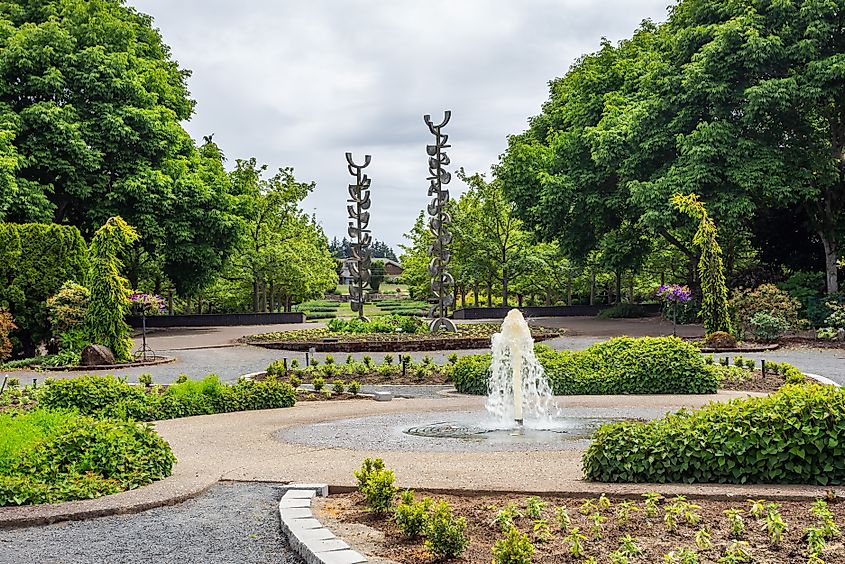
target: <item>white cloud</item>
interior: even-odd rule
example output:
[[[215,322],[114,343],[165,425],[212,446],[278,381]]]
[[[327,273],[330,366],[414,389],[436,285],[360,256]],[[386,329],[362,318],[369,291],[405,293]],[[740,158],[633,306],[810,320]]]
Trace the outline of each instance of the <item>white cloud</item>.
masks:
[[[506,146],[506,136],[525,130],[527,118],[538,113],[547,96],[547,81],[564,74],[577,57],[597,49],[603,36],[615,41],[629,36],[643,19],[664,20],[667,0],[428,0],[424,2],[405,0],[254,0],[237,3],[226,0],[129,0],[129,4],[152,16],[180,66],[194,71],[189,83],[197,113],[185,127],[197,139],[212,132],[229,160],[254,156],[271,167],[294,166],[298,179],[317,181],[317,188],[304,205],[309,213],[314,211],[330,237],[345,234],[345,188],[348,182],[344,153],[351,150],[360,161],[366,151],[372,154],[373,210],[371,225],[375,237],[396,246],[427,201],[425,145],[431,140],[421,116],[429,112],[436,120],[446,108],[454,112],[449,131],[453,167],[485,172]],[[461,187],[457,179],[450,186],[456,193]]]

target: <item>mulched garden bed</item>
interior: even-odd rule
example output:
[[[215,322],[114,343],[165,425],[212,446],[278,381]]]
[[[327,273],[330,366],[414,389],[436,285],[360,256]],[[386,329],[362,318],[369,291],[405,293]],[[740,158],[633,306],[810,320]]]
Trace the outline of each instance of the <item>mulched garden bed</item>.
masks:
[[[406,352],[489,348],[492,335],[500,330],[500,326],[493,324],[458,325],[458,332],[454,334],[446,333],[431,334],[427,333],[400,334],[380,333],[359,334],[355,333],[337,333],[324,329],[308,329],[249,336],[240,340],[245,343],[272,349],[279,349],[305,352],[312,348],[319,352]],[[562,334],[559,330],[536,327],[532,329],[532,337],[537,342],[555,338]]]
[[[724,380],[719,384],[719,389],[736,391],[765,392],[771,393],[776,391],[786,383],[786,376],[767,372],[765,378],[760,370],[753,371],[748,371],[746,378],[741,380]],[[810,383],[817,382],[809,378],[805,378],[805,382]]]
[[[369,396],[357,394],[353,394],[346,392],[340,394],[332,392],[330,396],[329,396],[322,392],[317,392],[309,390],[298,389],[296,392],[296,399],[297,403],[302,402],[315,402],[338,401],[361,400],[369,400],[373,399]],[[325,389],[330,390],[330,387]]]
[[[800,337],[794,336],[796,337],[783,337],[779,339],[779,342],[783,347],[796,348],[845,350],[845,341],[831,340],[812,338]]]
[[[744,530],[737,540],[746,542],[752,560],[723,560],[727,562],[752,562],[772,564],[790,564],[808,561],[805,528],[818,526],[818,518],[811,513],[812,501],[779,501],[779,513],[789,528],[779,545],[772,546],[764,518],[757,519],[748,513],[752,504],[747,500],[723,501],[691,498],[687,503],[698,504],[690,510],[700,517],[700,523],[694,526],[681,517],[675,531],[669,531],[665,522],[666,508],[679,502],[665,499],[658,504],[658,515],[646,518],[643,498],[609,498],[610,507],[600,507],[598,499],[593,499],[591,508],[584,514],[578,511],[586,499],[571,497],[542,497],[545,505],[540,514],[547,524],[550,537],[544,542],[540,541],[535,520],[526,515],[527,495],[438,495],[416,492],[417,501],[427,494],[434,499],[444,498],[452,505],[456,514],[467,518],[470,542],[459,562],[489,564],[494,542],[502,536],[502,527],[494,521],[499,510],[513,502],[521,514],[512,521],[519,531],[528,534],[535,548],[533,563],[582,563],[590,555],[601,563],[610,562],[610,554],[620,548],[622,536],[630,535],[643,554],[629,560],[633,563],[661,563],[668,552],[684,549],[697,551],[700,563],[717,563],[736,540],[731,533],[728,516],[724,512],[730,509],[743,509]],[[363,525],[382,533],[367,535],[367,545],[377,556],[403,563],[432,563],[437,561],[426,552],[421,540],[409,540],[402,535],[392,520],[377,518],[366,509],[359,493],[333,495],[321,502],[317,512],[341,523]],[[571,556],[571,540],[558,524],[556,513],[559,506],[567,506],[572,528],[577,526],[586,538],[582,542],[584,556]],[[821,556],[826,563],[845,562],[845,547],[840,536],[829,540]],[[709,533],[712,547],[703,550],[696,545],[696,532],[703,527]],[[845,505],[839,502],[828,502],[835,520],[839,524],[845,520]],[[638,510],[630,510],[627,524],[618,512],[622,501],[632,501]],[[601,515],[602,524],[596,528],[595,514]]]

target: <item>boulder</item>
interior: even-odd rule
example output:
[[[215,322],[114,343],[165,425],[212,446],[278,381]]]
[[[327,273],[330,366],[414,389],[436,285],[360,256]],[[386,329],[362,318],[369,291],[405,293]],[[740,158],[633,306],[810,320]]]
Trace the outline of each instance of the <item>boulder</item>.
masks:
[[[113,352],[107,347],[102,345],[92,344],[84,348],[81,354],[82,366],[109,365],[115,364],[115,358]]]

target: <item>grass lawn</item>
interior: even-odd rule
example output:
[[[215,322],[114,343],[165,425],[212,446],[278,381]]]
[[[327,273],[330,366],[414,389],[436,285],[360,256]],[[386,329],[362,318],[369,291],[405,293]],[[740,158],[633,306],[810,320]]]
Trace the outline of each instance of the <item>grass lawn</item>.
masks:
[[[398,288],[401,292],[401,293],[407,295],[408,291],[407,285],[401,284],[395,284],[384,283],[380,285],[379,294],[395,294]],[[337,293],[343,295],[348,295],[349,291],[347,285],[337,285]]]

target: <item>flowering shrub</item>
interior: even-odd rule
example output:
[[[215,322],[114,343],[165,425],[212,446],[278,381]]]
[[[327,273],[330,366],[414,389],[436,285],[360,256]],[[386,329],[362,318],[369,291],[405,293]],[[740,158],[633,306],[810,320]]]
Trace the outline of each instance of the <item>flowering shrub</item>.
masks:
[[[156,315],[166,312],[165,300],[160,296],[154,294],[140,293],[134,293],[129,296],[131,311],[137,315],[145,314],[146,315]]]
[[[657,297],[667,302],[671,302],[677,304],[683,304],[688,302],[692,299],[692,295],[690,289],[684,285],[671,284],[667,285],[664,284],[659,287],[656,293]]]
[[[771,284],[764,284],[754,289],[739,289],[734,292],[730,301],[730,306],[735,324],[739,330],[745,333],[754,331],[751,320],[757,313],[762,312],[785,321],[788,329],[797,327],[800,323],[799,314],[801,305],[799,301],[792,297],[786,292]]]

